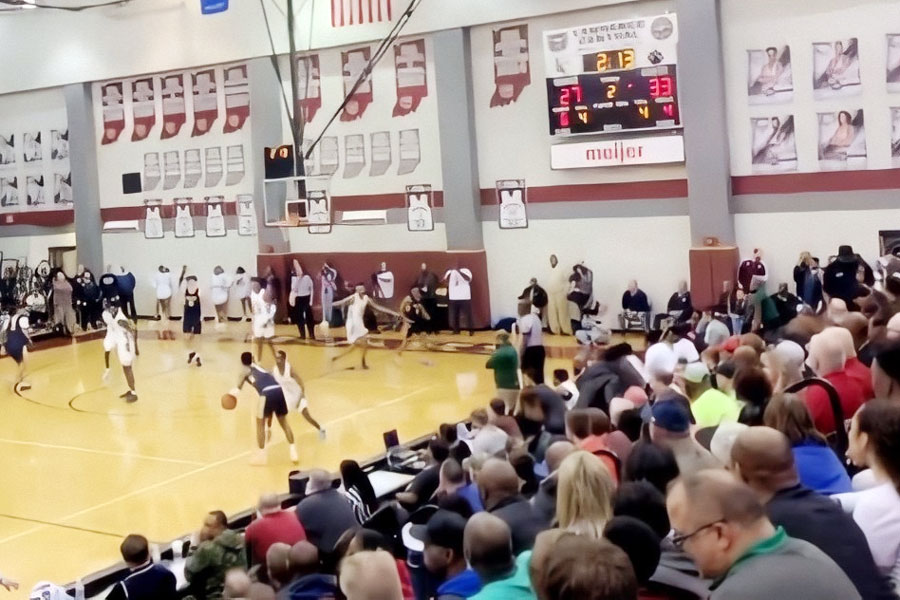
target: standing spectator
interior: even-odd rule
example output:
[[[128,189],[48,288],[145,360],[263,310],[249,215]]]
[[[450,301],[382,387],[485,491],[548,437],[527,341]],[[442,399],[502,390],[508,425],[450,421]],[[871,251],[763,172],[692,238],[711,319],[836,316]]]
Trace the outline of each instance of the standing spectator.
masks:
[[[295,513],[291,511],[282,511],[280,502],[276,494],[269,493],[261,496],[257,508],[259,516],[247,528],[245,532],[245,542],[250,566],[266,563],[266,554],[271,546],[276,543],[284,543],[290,546],[298,542],[306,539],[306,534]]]
[[[471,299],[471,289],[472,273],[469,269],[461,267],[457,261],[457,266],[446,271],[443,279],[448,283],[449,317],[449,325],[455,335],[460,333],[461,317],[465,316],[470,336],[473,335],[473,319]]]
[[[839,505],[802,485],[798,477],[789,440],[784,434],[767,427],[752,427],[739,434],[732,448],[733,473],[751,487],[764,505],[773,525],[784,527],[789,536],[810,542],[828,555],[846,574],[864,600],[889,600],[895,597],[891,588],[876,567],[864,534],[848,515],[844,514]]]
[[[495,516],[487,513],[476,513],[467,523],[464,532],[464,552],[467,562],[480,578],[482,589],[478,594],[471,596],[472,600],[536,600],[529,578],[528,565],[531,553],[526,551],[517,557],[513,552],[512,536],[509,525]]]
[[[819,267],[819,259],[812,257],[809,252],[805,251],[800,254],[798,262],[793,271],[793,278],[796,285],[796,294],[802,300],[804,304],[810,307],[814,313],[818,313],[823,300],[822,277],[821,271]]]
[[[829,297],[843,300],[849,310],[858,311],[859,307],[855,304],[854,299],[858,296],[859,282],[857,278],[857,274],[860,268],[860,261],[850,245],[841,245],[838,250],[838,254],[834,261],[823,269],[823,290]]]
[[[435,596],[436,600],[461,600],[477,594],[481,589],[481,583],[477,573],[467,566],[464,551],[464,533],[467,519],[456,513],[445,510],[438,510],[428,521],[426,525],[413,526],[409,534],[424,543],[424,566],[439,582]]]
[[[119,266],[119,274],[115,274],[115,282],[122,308],[128,317],[134,322],[137,318],[134,297],[134,293],[136,282],[134,275],[123,266]]]
[[[737,421],[741,408],[734,398],[712,387],[710,372],[705,364],[701,362],[694,362],[685,367],[683,376],[685,383],[685,390],[691,401],[691,411],[699,428],[716,426],[723,421]]]
[[[538,576],[538,591],[541,598],[557,600],[633,600],[638,598],[638,583],[629,557],[619,547],[604,539],[567,534],[560,537],[554,545]]]
[[[298,329],[300,339],[306,339],[306,333],[308,330],[310,340],[315,340],[314,326],[315,326],[312,308],[314,285],[313,279],[305,270],[298,260],[294,259],[289,298],[289,304],[292,309],[292,319]]]
[[[546,352],[543,343],[543,333],[541,323],[538,314],[539,310],[520,303],[519,310],[518,328],[521,335],[521,363],[523,375],[532,383],[536,385],[544,383],[544,367]]]
[[[358,462],[351,460],[343,460],[340,465],[340,473],[345,495],[349,500],[353,508],[357,521],[362,525],[378,508],[378,502],[373,488],[367,474],[363,471]]]
[[[357,527],[358,523],[351,504],[345,496],[332,486],[332,476],[322,469],[314,469],[309,474],[309,479],[306,485],[306,495],[298,504],[296,510],[297,516],[305,531],[308,540],[324,555],[330,555],[340,537],[349,529]]]
[[[58,270],[52,282],[53,310],[53,322],[54,326],[59,328],[61,333],[66,336],[73,336],[75,332],[76,317],[73,306],[73,286],[62,270]]]
[[[510,343],[510,337],[505,331],[497,334],[495,351],[486,363],[486,368],[493,370],[496,389],[496,396],[504,401],[508,413],[514,411],[520,388],[518,376],[518,354],[516,350]]]
[[[548,324],[551,332],[555,334],[571,335],[572,331],[570,319],[567,294],[569,286],[565,270],[560,266],[556,255],[551,255],[549,259],[551,269],[547,280],[549,283],[547,291],[548,298],[547,315]]]
[[[527,304],[538,309],[538,314],[542,322],[545,322],[544,311],[548,302],[547,292],[539,285],[536,278],[531,278],[528,285],[518,297],[520,304]]]
[[[612,499],[615,489],[615,484],[609,471],[599,458],[585,451],[577,451],[565,458],[559,468],[556,515],[558,526],[566,531],[598,539],[602,538],[605,526],[612,517]]]
[[[246,565],[244,540],[240,534],[227,528],[227,518],[222,511],[212,511],[206,517],[198,537],[199,545],[192,549],[185,563],[185,576],[191,592],[191,598],[198,600],[212,600],[222,597],[226,572],[235,567]]]
[[[694,439],[690,432],[690,419],[686,410],[677,400],[663,400],[657,402],[652,409],[652,420],[650,428],[650,433],[653,443],[669,448],[674,454],[680,474],[685,475],[695,473],[703,469],[721,467],[718,461]]]
[[[148,541],[144,536],[132,534],[126,537],[120,547],[121,554],[129,570],[129,574],[114,586],[111,592],[106,596],[107,600],[175,600],[178,596],[176,592],[176,579],[173,573],[161,565],[153,564],[150,557]]]
[[[544,528],[542,520],[525,498],[519,494],[519,479],[512,465],[506,461],[492,458],[486,461],[478,477],[479,490],[486,511],[503,520],[509,527],[512,532],[513,550],[517,555],[532,548],[537,533]]]
[[[667,508],[674,531],[672,542],[690,555],[703,575],[714,579],[710,600],[859,600],[860,596],[851,582],[830,558],[810,543],[789,537],[782,527],[775,527],[767,517],[765,509],[748,486],[737,481],[724,470],[708,470],[689,475],[676,482],[667,497]]]
[[[437,275],[429,269],[427,264],[423,262],[420,267],[420,271],[415,283],[415,287],[419,288],[422,298],[422,303],[426,311],[431,317],[426,326],[429,333],[434,333],[437,329],[436,325],[437,317],[437,309],[436,292],[439,282]]]

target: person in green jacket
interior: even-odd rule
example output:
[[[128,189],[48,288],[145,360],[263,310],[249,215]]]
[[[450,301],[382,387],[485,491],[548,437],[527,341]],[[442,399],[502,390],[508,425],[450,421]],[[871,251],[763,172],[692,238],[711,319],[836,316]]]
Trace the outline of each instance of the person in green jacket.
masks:
[[[483,585],[482,590],[469,600],[537,600],[531,585],[529,574],[529,567],[532,551],[528,550],[515,557],[512,550],[512,536],[509,526],[501,519],[486,512],[480,512],[472,516],[467,523],[464,532],[464,554],[467,562],[478,575]]]
[[[190,585],[191,594],[185,600],[219,600],[223,598],[225,575],[231,569],[237,567],[246,568],[247,564],[243,536],[239,533],[227,528],[227,516],[221,511],[212,511],[205,518],[199,536],[199,544],[188,557],[185,564],[185,577]]]
[[[496,396],[504,401],[508,412],[511,413],[515,408],[519,393],[518,364],[519,360],[517,350],[511,345],[509,333],[500,332],[496,340],[496,349],[486,364],[486,368],[494,370],[495,385],[497,389]]]

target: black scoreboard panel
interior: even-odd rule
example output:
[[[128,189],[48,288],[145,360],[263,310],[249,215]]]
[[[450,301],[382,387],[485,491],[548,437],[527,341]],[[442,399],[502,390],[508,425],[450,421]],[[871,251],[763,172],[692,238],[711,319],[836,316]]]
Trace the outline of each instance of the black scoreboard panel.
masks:
[[[677,80],[675,65],[660,65],[638,69],[587,73],[574,76],[560,77],[547,80],[549,108],[549,126],[551,135],[575,135],[627,131],[677,128],[681,126],[677,95]]]
[[[264,150],[265,154],[264,167],[265,179],[280,179],[294,176],[295,172],[294,169],[295,165],[293,145],[284,145],[272,148],[266,147]]]

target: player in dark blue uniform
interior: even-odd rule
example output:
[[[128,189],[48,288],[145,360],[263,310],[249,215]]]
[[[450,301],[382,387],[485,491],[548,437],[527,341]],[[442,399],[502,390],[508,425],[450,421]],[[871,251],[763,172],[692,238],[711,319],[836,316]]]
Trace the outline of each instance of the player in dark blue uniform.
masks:
[[[259,406],[257,414],[257,439],[259,451],[252,461],[253,464],[262,465],[266,463],[266,440],[265,423],[273,414],[277,419],[279,424],[284,432],[289,445],[291,461],[295,463],[299,461],[298,454],[292,430],[287,420],[288,409],[283,389],[273,374],[254,363],[251,352],[244,352],[241,356],[241,362],[244,368],[241,373],[238,385],[231,393],[236,397],[244,384],[249,383],[254,387],[259,395]]]
[[[13,390],[17,392],[30,389],[30,385],[25,380],[27,349],[31,347],[32,343],[28,332],[30,327],[29,319],[26,313],[22,311],[14,314],[3,324],[5,337],[5,351],[17,363],[17,375]]]

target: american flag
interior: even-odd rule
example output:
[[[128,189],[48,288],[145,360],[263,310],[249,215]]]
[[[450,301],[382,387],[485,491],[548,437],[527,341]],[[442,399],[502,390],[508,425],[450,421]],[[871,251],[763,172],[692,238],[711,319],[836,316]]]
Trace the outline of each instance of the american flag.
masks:
[[[332,27],[341,27],[355,25],[388,21],[392,20],[391,0],[331,0],[331,19]]]

